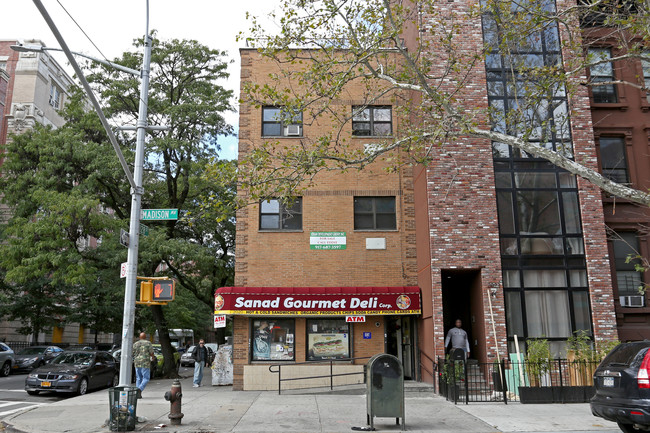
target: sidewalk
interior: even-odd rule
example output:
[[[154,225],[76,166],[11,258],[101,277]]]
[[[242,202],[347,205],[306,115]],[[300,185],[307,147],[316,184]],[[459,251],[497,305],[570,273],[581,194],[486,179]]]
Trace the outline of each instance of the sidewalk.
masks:
[[[282,395],[269,391],[232,391],[230,387],[215,387],[208,385],[198,388],[192,388],[191,377],[182,380],[184,418],[181,426],[171,426],[167,417],[170,405],[162,395],[171,388],[171,380],[157,380],[150,382],[138,404],[137,415],[147,417],[147,422],[137,424],[136,431],[150,432],[350,432],[353,426],[366,426],[366,395]],[[445,433],[450,432],[570,432],[574,433],[593,432],[620,432],[615,424],[592,416],[588,404],[576,404],[528,405],[495,403],[456,405],[430,393],[406,393],[406,426],[408,431]],[[0,432],[79,433],[109,432],[104,422],[108,419],[108,391],[101,390],[79,397],[75,397],[8,416],[2,420],[5,430],[0,425]],[[375,418],[375,428],[379,431],[400,431],[393,418]],[[203,383],[210,384],[210,377],[206,377]],[[155,429],[158,424],[166,424],[163,428]]]

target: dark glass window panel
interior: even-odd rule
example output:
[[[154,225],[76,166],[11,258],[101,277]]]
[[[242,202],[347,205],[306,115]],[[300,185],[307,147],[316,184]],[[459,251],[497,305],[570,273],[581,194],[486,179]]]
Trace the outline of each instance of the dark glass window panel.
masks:
[[[527,328],[527,336],[534,338],[565,338],[570,337],[572,332],[570,318],[570,306],[568,298],[568,292],[563,290],[559,291],[535,290],[525,292]]]
[[[500,158],[508,158],[510,154],[510,146],[504,143],[497,142],[493,142],[492,144],[493,152],[493,158],[497,159]],[[495,166],[496,168],[496,163]]]
[[[373,210],[373,199],[370,197],[358,197],[354,199],[354,211],[357,212],[372,212]]]
[[[567,287],[566,270],[523,270],[522,273],[525,288],[558,288]]]
[[[514,234],[515,231],[512,196],[511,192],[497,192],[497,204],[499,219],[499,223],[500,233],[509,234]]]
[[[374,134],[372,135],[379,136],[387,136],[391,135],[391,125],[389,124],[379,123],[375,123],[374,126]]]
[[[263,126],[263,135],[266,136],[282,136],[282,125],[277,123],[265,123]]]
[[[639,241],[636,232],[620,232],[613,235],[613,241],[615,263],[617,274],[619,270],[624,271],[635,271],[634,260],[630,260],[629,263],[626,263],[628,256],[634,256],[639,255]]]
[[[395,197],[379,197],[374,199],[376,204],[376,211],[379,213],[384,213],[389,212],[395,214]]]
[[[629,183],[629,178],[626,157],[626,148],[624,138],[620,137],[600,137],[599,141],[600,153],[600,163],[603,175],[615,182],[622,183]]]
[[[279,215],[262,215],[260,219],[260,228],[263,229],[280,229],[279,220],[280,219]]]
[[[388,136],[392,134],[392,108],[383,106],[369,106],[358,113],[353,115],[352,124],[352,131],[354,136]],[[352,107],[354,113],[360,108],[358,107]]]
[[[554,234],[560,232],[561,227],[560,220],[560,214],[558,200],[558,195],[556,191],[545,191],[541,190],[521,191],[517,191],[517,204],[519,228],[520,233]]]
[[[497,188],[511,188],[512,186],[512,182],[511,173],[509,172],[496,172],[495,175],[495,183]]]
[[[260,230],[302,230],[302,198],[296,198],[288,205],[281,203],[278,199],[263,200],[260,204]]]
[[[515,255],[519,254],[519,250],[517,244],[517,238],[501,238],[500,242],[501,248],[501,255]]]
[[[584,248],[583,243],[581,237],[568,237],[565,239],[566,245],[566,254],[571,255],[584,255]]]
[[[585,291],[575,291],[572,293],[573,299],[573,303],[575,322],[575,329],[586,331],[591,336],[591,322],[589,300],[588,293]]]
[[[519,188],[531,188],[556,189],[556,177],[554,172],[549,173],[539,172],[517,172],[514,177],[516,186]]]
[[[276,317],[269,317],[252,320],[252,324],[251,328],[252,334],[252,352],[251,357],[253,361],[266,361],[270,360],[279,361],[291,361],[295,360],[295,319],[279,319]]]
[[[560,182],[560,187],[563,188],[577,188],[577,184],[575,175],[568,173],[564,172],[559,174]]]
[[[581,224],[580,215],[577,192],[563,192],[562,195],[563,199],[565,223],[565,227],[566,233],[581,233]]]
[[[372,214],[367,215],[365,214],[355,214],[355,220],[354,224],[355,230],[374,229],[374,219]]]
[[[590,71],[592,86],[591,88],[594,102],[599,103],[614,103],[618,102],[616,92],[616,88],[614,84],[604,84],[600,85],[597,83],[603,83],[610,82],[615,80],[614,72],[612,63],[603,61],[611,58],[611,50],[608,48],[591,48],[589,51],[589,61],[594,62],[601,62],[590,67]]]
[[[396,218],[395,214],[377,214],[376,219],[376,229],[384,229],[389,230],[396,229]]]
[[[355,197],[354,202],[354,217],[355,221],[354,226],[356,230],[392,230],[396,228],[395,197]]]
[[[282,228],[285,229],[294,230],[298,230],[302,228],[302,215],[298,214],[291,214],[293,215],[288,215],[284,217],[283,218],[283,224]]]
[[[508,336],[515,336],[513,335],[524,336],[524,331],[523,318],[521,300],[521,293],[517,291],[505,291],[506,305],[506,320]]]

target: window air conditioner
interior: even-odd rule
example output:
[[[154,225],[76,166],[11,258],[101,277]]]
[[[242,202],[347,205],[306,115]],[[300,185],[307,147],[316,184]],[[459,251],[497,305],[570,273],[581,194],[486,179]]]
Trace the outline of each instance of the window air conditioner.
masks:
[[[301,129],[300,125],[296,124],[290,124],[292,125],[285,126],[285,136],[300,136],[301,134]]]
[[[633,296],[620,296],[620,302],[621,306],[628,307],[644,307],[645,302],[644,301],[644,296],[640,295],[637,295]]]

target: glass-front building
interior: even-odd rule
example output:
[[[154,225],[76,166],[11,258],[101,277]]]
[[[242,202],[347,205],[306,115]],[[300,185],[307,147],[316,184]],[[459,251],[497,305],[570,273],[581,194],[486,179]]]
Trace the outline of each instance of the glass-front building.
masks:
[[[492,142],[499,225],[500,248],[506,309],[506,322],[510,353],[513,349],[515,335],[522,347],[528,338],[547,338],[553,352],[558,355],[564,352],[566,339],[579,330],[592,334],[589,293],[577,183],[575,176],[542,159],[536,158],[522,150],[499,142]],[[561,153],[570,158],[574,157],[567,98],[564,87],[544,80],[549,68],[560,68],[562,63],[558,31],[556,25],[549,25],[532,32],[528,30],[525,37],[519,37],[495,12],[483,15],[483,38],[490,51],[486,59],[487,88],[492,129]],[[530,14],[531,20],[519,20],[530,24],[536,9],[549,12],[555,8],[552,1],[530,3],[528,12],[513,4],[513,13]]]

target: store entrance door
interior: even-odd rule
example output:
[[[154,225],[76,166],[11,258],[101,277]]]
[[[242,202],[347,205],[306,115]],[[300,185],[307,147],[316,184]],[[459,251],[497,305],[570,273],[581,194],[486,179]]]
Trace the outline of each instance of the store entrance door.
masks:
[[[392,316],[386,318],[386,352],[397,357],[402,362],[405,379],[414,379],[415,369],[414,363],[415,359],[414,353],[415,349],[415,329],[412,317],[405,316],[401,317],[397,316]]]

